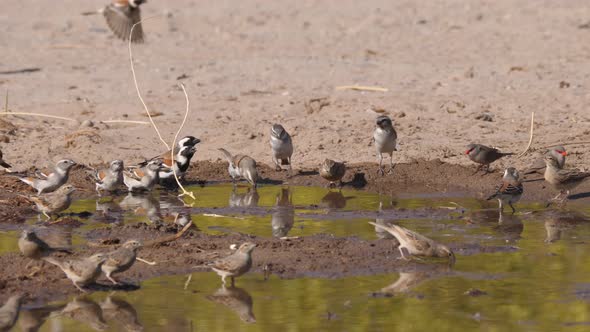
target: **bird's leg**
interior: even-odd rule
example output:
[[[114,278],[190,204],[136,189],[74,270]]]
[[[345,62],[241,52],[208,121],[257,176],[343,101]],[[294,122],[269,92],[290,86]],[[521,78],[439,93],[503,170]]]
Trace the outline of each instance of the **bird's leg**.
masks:
[[[478,165],[476,168],[475,172],[472,173],[472,175],[473,175],[477,174],[480,170],[482,166],[483,165]]]
[[[226,281],[225,280],[226,276],[224,275],[222,275],[222,283],[225,287],[226,284]]]
[[[490,168],[489,164],[486,164],[485,166],[484,164],[482,168],[484,168],[484,173],[480,176],[484,176],[492,172],[490,172]]]
[[[411,260],[405,256],[404,251],[404,247],[399,246],[398,249],[400,251],[401,257],[397,259],[402,259],[407,261]]]
[[[42,212],[43,214],[47,219],[45,220],[51,220],[51,216],[44,211]]]
[[[75,285],[76,289],[77,287],[81,292],[85,293],[89,293],[87,291],[82,288],[75,282],[72,283]]]
[[[282,166],[281,168],[279,160],[275,157],[273,155],[273,159],[272,157],[274,164],[275,162],[275,169],[276,171],[280,171],[282,170]]]
[[[502,199],[498,198],[499,206],[500,213],[501,212],[503,212],[503,203]]]
[[[110,273],[108,274],[106,274],[107,279],[111,281],[114,285],[118,285],[120,283],[112,277]]]
[[[510,206],[512,210],[512,214],[515,214],[516,210],[512,204],[511,200],[510,202],[509,200],[509,206]]]
[[[379,165],[378,174],[382,176],[384,175],[384,169],[382,165],[383,157],[381,153],[379,153]]]
[[[289,163],[288,168],[288,177],[291,177],[292,175],[292,170],[291,159],[289,156],[288,161],[288,165]]]
[[[393,153],[390,153],[390,168],[388,172],[388,174],[392,174],[395,166],[393,162]]]
[[[234,287],[235,285],[235,279],[232,275],[231,280],[231,287]]]

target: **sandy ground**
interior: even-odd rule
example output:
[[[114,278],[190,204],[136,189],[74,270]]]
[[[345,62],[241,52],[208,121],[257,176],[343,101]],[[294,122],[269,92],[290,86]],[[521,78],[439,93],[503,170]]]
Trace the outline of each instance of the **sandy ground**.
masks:
[[[134,48],[138,78],[149,107],[164,114],[155,118],[168,142],[182,119],[185,104],[177,83],[185,82],[191,101],[191,115],[183,132],[203,139],[195,160],[218,160],[218,147],[249,154],[260,162],[270,163],[269,130],[273,122],[281,122],[295,138],[295,168],[314,166],[326,157],[354,162],[376,161],[374,149],[370,144],[375,112],[370,109],[381,109],[394,118],[400,141],[396,160],[404,163],[420,157],[467,165],[468,160],[462,153],[467,142],[478,142],[510,151],[522,151],[528,140],[530,112],[537,112],[535,147],[590,138],[589,95],[586,88],[589,47],[585,42],[590,31],[583,26],[590,18],[590,8],[585,1],[443,1],[438,2],[392,1],[300,1],[296,2],[175,0],[150,2],[143,7],[143,17],[161,15],[144,26],[147,42]],[[2,48],[0,72],[39,67],[39,72],[0,75],[0,96],[9,93],[9,108],[15,112],[35,112],[70,117],[78,122],[10,116],[0,126],[5,134],[2,151],[17,170],[50,165],[65,156],[86,162],[104,162],[120,157],[129,163],[165,150],[151,129],[146,125],[97,124],[97,129],[78,130],[83,120],[146,120],[134,87],[128,61],[127,44],[112,37],[101,16],[83,16],[79,13],[102,7],[106,0],[45,2],[4,0],[0,16]],[[584,166],[590,161],[585,145],[570,146],[569,163]],[[336,91],[337,86],[354,84],[386,87],[389,92]],[[533,156],[503,160],[497,167],[527,165]],[[320,109],[313,102],[311,110],[304,105],[313,98],[325,98],[330,104]],[[492,114],[493,122],[474,119],[485,110]]]

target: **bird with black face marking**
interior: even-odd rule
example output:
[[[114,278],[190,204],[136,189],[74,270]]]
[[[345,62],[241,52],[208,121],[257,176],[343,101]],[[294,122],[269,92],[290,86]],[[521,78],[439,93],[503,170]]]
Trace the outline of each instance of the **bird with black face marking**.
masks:
[[[133,25],[141,21],[140,7],[139,6],[148,1],[144,0],[113,0],[102,9],[95,11],[81,13],[84,15],[103,14],[107,24],[112,32],[119,38],[123,40],[128,40],[132,29]],[[131,42],[136,43],[141,43],[144,41],[142,25],[138,24],[133,30],[133,34],[131,37]]]
[[[438,243],[431,239],[403,227],[392,224],[388,226],[371,222],[369,224],[387,231],[391,234],[398,240],[399,244],[398,250],[400,251],[401,259],[408,260],[410,259],[404,255],[404,249],[407,250],[410,255],[430,257],[448,258],[452,264],[455,260],[455,256],[452,250],[445,245]]]
[[[222,277],[222,284],[226,284],[225,277],[231,277],[231,285],[234,286],[234,278],[238,277],[248,272],[252,265],[252,261],[251,254],[256,246],[256,244],[250,242],[246,242],[241,245],[234,253],[224,258],[215,261],[210,266],[218,275]]]
[[[383,159],[382,153],[388,153],[390,156],[390,165],[389,174],[393,171],[394,166],[393,159],[393,152],[397,150],[396,146],[397,142],[397,134],[393,126],[392,121],[388,116],[383,115],[376,118],[376,127],[373,134],[373,137],[379,158],[379,166],[378,173],[383,176],[385,173],[382,163]]]
[[[272,157],[273,161],[276,166],[276,171],[281,171],[283,165],[287,165],[289,173],[292,170],[291,159],[293,152],[293,146],[291,137],[281,124],[274,124],[271,129],[271,134],[270,143],[272,150]]]
[[[135,263],[137,255],[137,250],[142,247],[141,242],[134,240],[130,240],[125,242],[121,247],[107,254],[107,258],[101,268],[105,275],[114,285],[120,284],[112,275],[116,273],[121,273],[128,270]]]
[[[58,267],[65,273],[67,278],[70,279],[76,288],[85,293],[87,292],[81,287],[94,283],[101,273],[101,267],[108,258],[107,254],[99,253],[86,258],[65,260],[61,260],[51,257],[43,257],[44,260]]]
[[[40,173],[38,178],[28,177],[18,177],[21,181],[27,184],[37,190],[37,195],[41,195],[43,193],[49,193],[55,191],[67,182],[69,177],[69,173],[72,166],[76,164],[73,160],[65,159],[57,162],[54,172],[47,175]]]
[[[560,169],[557,158],[550,154],[545,154],[546,169],[544,175],[545,180],[556,189],[560,190],[560,194],[553,198],[552,201],[558,200],[561,197],[560,203],[564,203],[567,199],[571,190],[575,188],[590,176],[590,172],[581,171],[577,169]]]
[[[485,171],[484,175],[489,173],[489,165],[495,161],[505,156],[513,155],[515,153],[508,153],[500,152],[498,149],[489,147],[484,145],[472,143],[468,145],[465,153],[473,162],[480,164],[477,168],[474,174],[478,172],[481,168],[485,167]]]
[[[159,178],[165,181],[174,178],[174,172],[176,172],[176,176],[180,179],[182,179],[187,171],[190,165],[191,160],[194,155],[196,151],[196,147],[192,146],[183,146],[179,151],[174,157],[174,162],[172,165],[172,159],[169,158],[163,159],[163,166],[167,167],[159,172]]]
[[[57,191],[39,196],[22,196],[34,203],[35,203],[37,210],[47,217],[48,220],[50,220],[52,215],[59,215],[59,213],[69,208],[71,204],[72,200],[71,194],[77,189],[71,185],[67,184],[58,189]]]
[[[159,179],[159,172],[162,168],[162,162],[156,159],[156,160],[149,161],[147,165],[143,168],[134,170],[133,173],[124,172],[123,177],[123,181],[129,192],[151,191],[156,184],[158,183]]]
[[[111,192],[116,191],[119,187],[123,185],[123,176],[124,164],[122,160],[113,160],[110,164],[108,169],[98,170],[95,171],[94,175],[96,183],[95,188],[98,194],[100,195],[101,191],[107,191]]]
[[[341,181],[344,176],[346,172],[346,167],[345,163],[341,162],[337,162],[333,160],[329,159],[325,159],[321,165],[319,171],[320,176],[325,179],[329,181],[329,187],[335,186],[337,182],[340,187],[342,187],[342,181]]]
[[[500,212],[503,212],[503,204],[506,203],[511,207],[513,214],[516,211],[513,204],[519,201],[524,191],[524,189],[517,170],[513,167],[510,167],[505,170],[502,180],[502,183],[496,187],[496,192],[488,197],[487,200],[490,200],[496,198],[499,203],[499,208]]]
[[[257,187],[258,175],[256,161],[252,158],[246,155],[240,154],[233,156],[226,150],[222,148],[217,149],[222,152],[229,164],[228,167],[228,171],[235,186],[235,181],[240,178],[244,178],[255,188]]]

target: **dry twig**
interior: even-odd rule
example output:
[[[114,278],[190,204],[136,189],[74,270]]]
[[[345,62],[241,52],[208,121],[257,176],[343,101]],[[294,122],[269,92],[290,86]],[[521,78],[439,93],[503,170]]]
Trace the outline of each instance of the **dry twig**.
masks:
[[[186,225],[183,229],[174,235],[161,238],[161,239],[151,241],[144,243],[144,247],[159,245],[164,243],[171,242],[183,236],[187,231],[193,224],[192,222]]]
[[[534,112],[532,112],[531,115],[531,119],[530,134],[530,138],[527,146],[525,150],[516,157],[520,157],[527,153],[531,146],[533,140],[534,134]]]
[[[350,90],[365,91],[382,92],[386,92],[390,91],[386,88],[373,86],[371,86],[350,85],[346,86],[337,86],[336,89],[339,90]]]
[[[152,16],[145,19],[141,20],[133,25],[130,31],[128,46],[129,55],[130,61],[130,65],[134,82],[138,96],[146,112],[148,117],[160,140],[165,145],[167,149],[171,149],[162,137],[158,129],[153,120],[150,112],[144,100],[141,95],[138,85],[135,72],[132,53],[132,46],[131,37],[136,26],[146,21],[157,17],[162,15],[155,15],[157,16]]]
[[[174,147],[178,138],[179,134],[183,128],[185,124],[188,117],[190,106],[190,102],[184,84],[180,82],[180,87],[181,87],[185,96],[186,102],[186,108],[184,117],[182,122],[173,140],[172,145]],[[184,188],[180,182],[175,168],[174,167],[175,162],[174,155],[174,149],[171,150],[172,169],[174,177],[179,187],[183,192],[183,193],[178,196],[185,196],[185,195],[190,197],[194,200],[196,199],[193,193],[188,191]]]
[[[37,113],[17,112],[2,112],[0,115],[24,115],[40,117],[44,117],[57,119],[77,122],[77,120],[70,118],[58,116],[43,114]]]

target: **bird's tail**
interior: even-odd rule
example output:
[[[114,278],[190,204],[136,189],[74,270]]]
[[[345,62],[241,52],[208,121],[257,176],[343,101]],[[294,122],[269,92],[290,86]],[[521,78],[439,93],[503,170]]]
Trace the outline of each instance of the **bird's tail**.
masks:
[[[228,151],[222,148],[217,149],[222,152],[224,155],[227,161],[231,164],[232,162],[233,157],[232,156]]]
[[[34,182],[32,179],[25,177],[16,177],[20,180],[30,186],[33,186]]]
[[[493,199],[497,197],[498,193],[497,192],[493,194],[486,198],[487,201],[488,199],[488,201]]]
[[[0,166],[4,167],[5,168],[12,168],[12,166],[7,163],[3,160],[0,160]]]
[[[502,156],[506,156],[513,155],[516,153],[510,152],[502,152],[500,153]]]
[[[58,266],[60,268],[62,268],[62,266],[61,262],[56,259],[52,257],[48,256],[49,257],[42,257],[43,260],[51,264]]]

